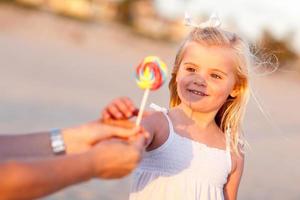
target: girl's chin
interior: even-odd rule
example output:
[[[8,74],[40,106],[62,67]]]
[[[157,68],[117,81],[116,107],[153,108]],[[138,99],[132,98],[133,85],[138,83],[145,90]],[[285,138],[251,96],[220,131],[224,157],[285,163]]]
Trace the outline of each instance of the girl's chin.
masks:
[[[194,105],[190,106],[190,108],[193,112],[206,113],[207,113],[214,111],[206,107],[192,106]]]
[[[187,107],[193,111],[196,112],[210,112],[214,110],[204,102],[190,102],[186,101],[188,102],[183,101],[183,102],[185,105]]]
[[[221,106],[219,106],[213,103],[212,105],[211,101],[207,101],[204,99],[201,100],[196,102],[195,102],[183,100],[182,103],[183,103],[185,107],[187,107],[193,111],[196,112],[206,113],[215,112],[219,110]]]
[[[185,104],[189,105],[194,104],[192,105],[197,105],[201,106],[207,104],[208,96],[204,96],[192,95],[184,95],[182,96],[184,97],[180,98]]]

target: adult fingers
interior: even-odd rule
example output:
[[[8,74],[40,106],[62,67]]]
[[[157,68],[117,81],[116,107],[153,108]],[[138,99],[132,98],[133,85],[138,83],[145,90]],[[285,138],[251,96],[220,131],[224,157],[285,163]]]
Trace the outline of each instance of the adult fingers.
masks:
[[[106,137],[116,137],[127,138],[137,135],[141,132],[141,127],[136,127],[136,126],[129,128],[118,127],[112,126],[111,127],[110,125],[106,127],[106,129],[110,134]]]

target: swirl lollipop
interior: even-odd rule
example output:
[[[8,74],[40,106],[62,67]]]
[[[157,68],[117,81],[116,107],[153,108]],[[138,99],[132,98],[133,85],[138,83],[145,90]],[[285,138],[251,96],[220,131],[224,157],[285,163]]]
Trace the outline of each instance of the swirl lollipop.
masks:
[[[136,125],[139,125],[141,121],[143,111],[149,94],[150,90],[156,90],[162,86],[162,85],[165,81],[167,77],[167,67],[165,63],[157,57],[155,56],[149,56],[145,58],[144,59],[137,68],[136,71],[136,80],[137,84],[140,88],[145,90],[139,112],[136,122]]]

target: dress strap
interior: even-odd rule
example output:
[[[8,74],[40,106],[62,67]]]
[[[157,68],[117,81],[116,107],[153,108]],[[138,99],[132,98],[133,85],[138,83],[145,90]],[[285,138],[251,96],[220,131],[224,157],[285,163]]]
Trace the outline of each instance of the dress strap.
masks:
[[[231,129],[230,127],[226,127],[225,133],[226,143],[226,153],[228,164],[228,170],[230,174],[232,166],[231,153]]]
[[[163,107],[161,107],[154,103],[151,103],[150,106],[150,108],[154,109],[155,111],[162,112],[166,114],[168,113],[168,109],[167,109]]]
[[[225,131],[226,145],[226,151],[229,151],[230,153],[231,149],[231,128],[229,127],[227,127]]]

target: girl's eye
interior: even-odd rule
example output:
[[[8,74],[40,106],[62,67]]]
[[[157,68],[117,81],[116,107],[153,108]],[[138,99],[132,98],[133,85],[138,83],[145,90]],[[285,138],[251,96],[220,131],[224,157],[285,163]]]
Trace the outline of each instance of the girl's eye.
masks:
[[[211,74],[211,77],[217,79],[222,79],[222,77],[216,74]]]
[[[186,70],[189,72],[195,72],[197,70],[195,68],[191,67],[186,67]]]

